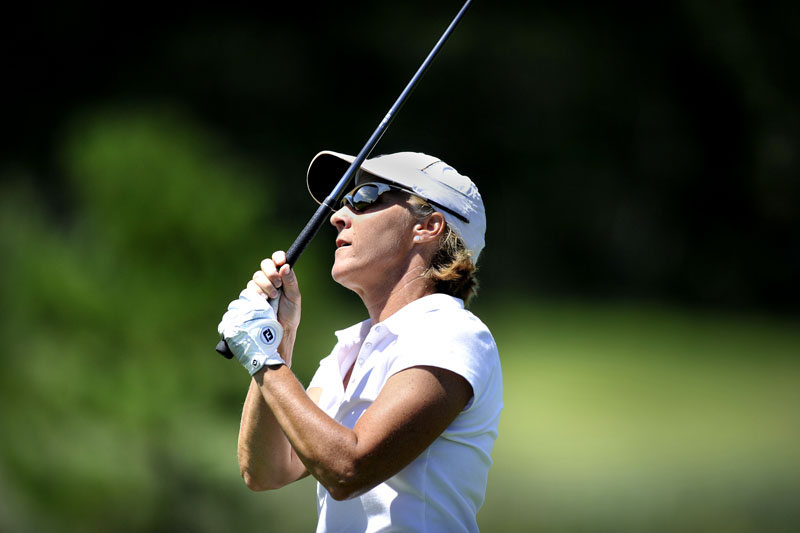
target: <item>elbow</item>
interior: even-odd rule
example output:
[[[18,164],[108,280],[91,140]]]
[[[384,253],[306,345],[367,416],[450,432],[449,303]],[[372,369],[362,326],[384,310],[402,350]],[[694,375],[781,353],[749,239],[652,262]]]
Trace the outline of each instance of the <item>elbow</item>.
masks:
[[[242,468],[241,474],[247,488],[252,491],[259,492],[278,489],[286,484],[277,482],[264,475],[257,475],[250,471]]]
[[[256,492],[260,492],[278,489],[294,481],[290,477],[285,465],[276,464],[263,459],[257,461],[255,456],[240,449],[238,456],[239,469],[241,477],[249,490]]]
[[[251,474],[249,472],[243,471],[242,473],[242,477],[248,489],[255,492],[259,492],[269,490],[270,488],[269,484],[266,483],[265,480]]]
[[[325,480],[322,484],[333,499],[337,501],[345,501],[360,496],[378,484],[376,483],[371,483],[362,475],[357,475],[358,469],[349,469],[344,473],[340,473],[333,479]]]

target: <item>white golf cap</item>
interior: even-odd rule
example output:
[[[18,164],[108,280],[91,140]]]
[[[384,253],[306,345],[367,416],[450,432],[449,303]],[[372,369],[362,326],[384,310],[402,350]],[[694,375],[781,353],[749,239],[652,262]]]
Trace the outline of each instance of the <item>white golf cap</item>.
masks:
[[[440,211],[448,224],[460,237],[471,254],[473,263],[477,263],[478,258],[485,244],[486,216],[483,202],[476,186],[469,178],[460,174],[452,167],[437,158],[421,153],[402,152],[369,158],[361,166],[361,170],[388,182],[400,185],[410,190],[423,199],[453,211],[464,217],[468,223],[445,210]],[[320,205],[334,188],[356,157],[331,151],[322,151],[313,158],[308,168],[307,184],[311,195]],[[358,173],[356,183],[363,182],[362,174]]]

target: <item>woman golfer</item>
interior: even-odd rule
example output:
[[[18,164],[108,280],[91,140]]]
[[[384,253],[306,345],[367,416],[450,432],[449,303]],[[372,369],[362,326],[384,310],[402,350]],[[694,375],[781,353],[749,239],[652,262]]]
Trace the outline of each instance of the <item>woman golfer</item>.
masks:
[[[476,185],[442,161],[424,154],[404,152],[366,160],[357,176],[356,185],[329,220],[338,232],[332,278],[361,297],[370,318],[336,333],[338,341],[321,363],[306,391],[290,370],[301,311],[301,295],[297,280],[282,251],[263,261],[239,299],[231,303],[219,329],[235,356],[253,376],[242,415],[238,448],[239,464],[247,486],[254,490],[276,489],[311,474],[318,482],[318,532],[411,531],[477,531],[476,514],[483,502],[502,403],[502,378],[497,348],[487,327],[463,306],[476,293],[475,264],[484,245],[485,213]],[[314,158],[308,170],[308,188],[316,201],[325,198],[354,157],[324,151]],[[282,289],[277,315],[266,299],[277,297]]]

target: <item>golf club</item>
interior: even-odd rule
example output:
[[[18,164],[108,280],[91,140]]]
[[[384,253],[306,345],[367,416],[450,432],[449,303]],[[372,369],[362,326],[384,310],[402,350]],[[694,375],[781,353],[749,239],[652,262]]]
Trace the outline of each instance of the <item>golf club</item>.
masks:
[[[471,0],[467,0],[400,95],[332,191],[320,205],[287,252],[287,262],[292,268],[302,253],[328,218],[330,211],[335,211],[342,195],[348,188],[356,172],[372,151],[400,109],[429,67],[431,63],[451,34],[471,4]],[[224,339],[218,343],[216,349],[219,353],[229,359],[233,357]],[[271,302],[273,306],[277,312],[277,306]]]

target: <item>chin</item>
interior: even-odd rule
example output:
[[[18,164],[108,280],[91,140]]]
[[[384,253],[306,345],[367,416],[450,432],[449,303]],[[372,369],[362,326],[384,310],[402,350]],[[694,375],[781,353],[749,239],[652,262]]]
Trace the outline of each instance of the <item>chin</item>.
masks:
[[[354,290],[351,283],[349,281],[348,270],[340,264],[334,263],[334,264],[331,270],[331,276],[334,281],[340,285],[350,290]]]
[[[343,270],[342,266],[335,262],[331,270],[331,276],[333,280],[342,285],[344,285],[345,273]]]

